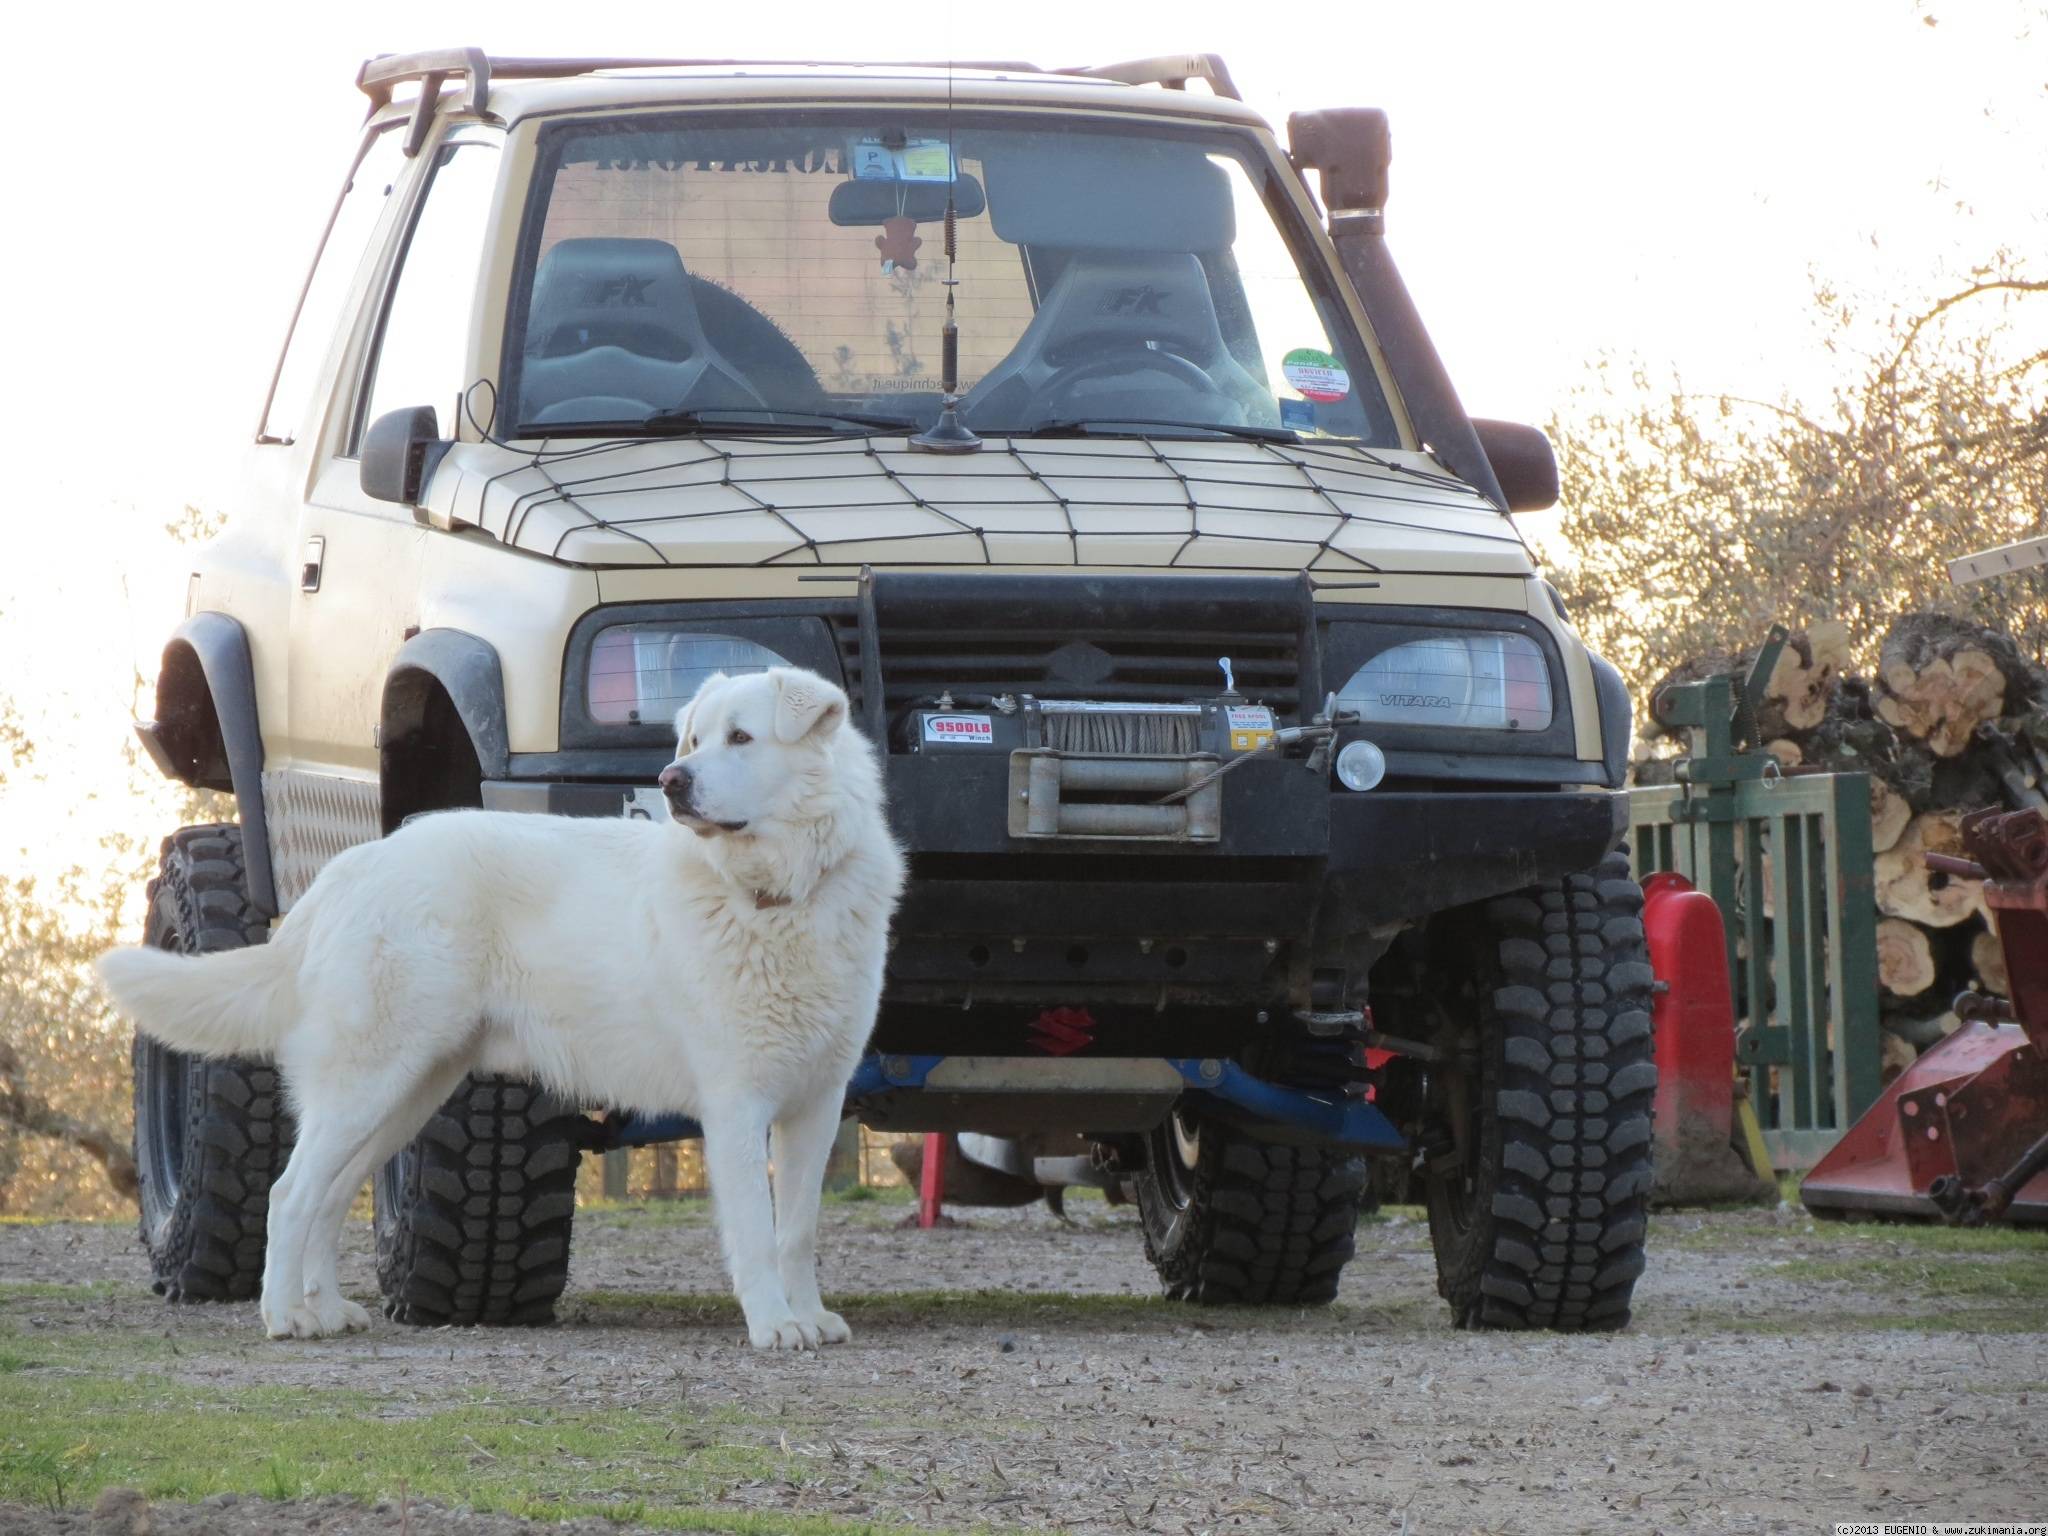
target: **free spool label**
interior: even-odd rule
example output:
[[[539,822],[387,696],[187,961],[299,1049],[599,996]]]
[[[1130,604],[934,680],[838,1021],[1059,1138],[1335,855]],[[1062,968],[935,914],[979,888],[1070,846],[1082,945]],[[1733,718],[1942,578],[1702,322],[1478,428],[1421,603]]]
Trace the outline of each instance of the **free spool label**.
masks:
[[[1231,751],[1241,753],[1256,750],[1272,737],[1275,727],[1271,710],[1262,706],[1227,706],[1225,712]]]
[[[1348,372],[1331,353],[1316,348],[1298,348],[1286,353],[1282,361],[1282,371],[1286,381],[1307,400],[1323,403],[1333,403],[1346,399],[1352,390]]]

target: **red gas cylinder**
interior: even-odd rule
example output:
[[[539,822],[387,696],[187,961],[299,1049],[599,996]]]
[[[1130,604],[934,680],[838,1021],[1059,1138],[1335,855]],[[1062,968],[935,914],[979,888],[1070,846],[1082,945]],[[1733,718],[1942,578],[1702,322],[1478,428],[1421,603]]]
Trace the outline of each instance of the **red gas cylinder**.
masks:
[[[1644,926],[1652,967],[1662,986],[1653,1007],[1654,1044],[1659,1076],[1654,1105],[1656,1148],[1655,1196],[1662,1204],[1745,1198],[1757,1194],[1762,1181],[1737,1149],[1734,1099],[1735,1023],[1724,926],[1716,904],[1682,875],[1662,871],[1644,878]]]

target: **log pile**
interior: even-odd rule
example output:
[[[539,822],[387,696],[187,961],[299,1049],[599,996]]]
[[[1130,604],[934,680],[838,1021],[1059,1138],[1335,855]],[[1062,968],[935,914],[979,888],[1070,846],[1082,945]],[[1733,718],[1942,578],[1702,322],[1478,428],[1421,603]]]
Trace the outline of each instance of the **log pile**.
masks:
[[[1879,963],[1887,1078],[1956,1025],[1952,999],[1968,988],[2003,996],[2007,984],[2003,958],[1978,885],[1926,869],[1926,852],[1960,853],[1959,823],[1964,812],[1987,806],[2048,810],[2048,675],[2002,633],[1946,614],[1916,613],[1900,617],[1883,636],[1872,677],[1854,673],[1850,637],[1839,623],[1820,623],[1790,638],[1768,680],[1758,715],[1759,739],[1786,771],[1870,773]],[[1638,783],[1668,782],[1682,736],[1664,712],[1668,686],[1727,671],[1747,677],[1753,654],[1705,656],[1675,669],[1654,688],[1635,772]]]

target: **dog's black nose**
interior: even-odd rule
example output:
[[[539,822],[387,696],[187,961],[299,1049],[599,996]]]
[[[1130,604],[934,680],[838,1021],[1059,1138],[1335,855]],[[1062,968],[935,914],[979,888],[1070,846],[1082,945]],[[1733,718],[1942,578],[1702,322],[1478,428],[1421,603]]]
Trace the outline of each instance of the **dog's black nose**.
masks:
[[[672,763],[659,774],[658,783],[666,795],[672,799],[682,800],[688,797],[692,782],[691,770],[679,763]]]

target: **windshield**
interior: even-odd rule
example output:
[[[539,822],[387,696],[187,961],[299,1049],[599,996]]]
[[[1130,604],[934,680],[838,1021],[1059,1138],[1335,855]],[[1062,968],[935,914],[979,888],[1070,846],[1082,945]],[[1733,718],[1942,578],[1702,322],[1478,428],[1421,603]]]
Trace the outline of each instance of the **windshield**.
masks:
[[[514,434],[762,430],[869,431],[929,425],[939,412],[946,268],[943,223],[949,192],[957,212],[956,296],[963,420],[978,434],[1079,430],[1300,433],[1395,446],[1399,441],[1369,361],[1298,228],[1250,140],[1235,133],[1061,118],[911,112],[881,116],[611,120],[562,124],[544,131],[534,210],[526,229],[504,368]]]

